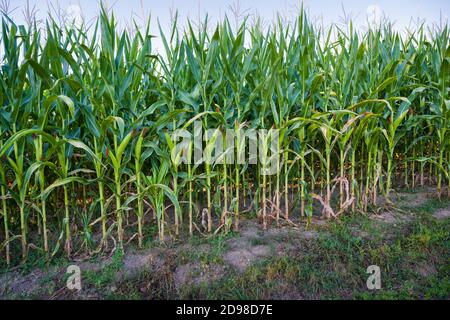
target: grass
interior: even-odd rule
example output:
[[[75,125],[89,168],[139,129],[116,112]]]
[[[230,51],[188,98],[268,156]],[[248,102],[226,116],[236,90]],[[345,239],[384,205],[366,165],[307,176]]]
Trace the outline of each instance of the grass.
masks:
[[[123,252],[117,251],[104,267],[96,271],[84,271],[82,275],[83,291],[78,294],[65,293],[62,297],[74,298],[89,294],[97,298],[116,299],[325,299],[450,299],[450,272],[448,265],[450,246],[450,220],[437,220],[431,216],[437,210],[450,207],[450,201],[444,202],[430,199],[412,210],[414,219],[395,224],[387,224],[365,215],[349,215],[316,229],[318,236],[315,240],[307,240],[293,236],[277,238],[251,235],[248,240],[250,246],[271,245],[281,243],[290,245],[288,250],[281,255],[273,255],[258,259],[242,273],[227,267],[216,281],[207,281],[207,272],[225,264],[223,257],[228,249],[227,241],[240,238],[238,234],[228,234],[210,238],[192,237],[187,244],[175,244],[165,248],[163,265],[139,271],[127,278],[119,277],[123,272]],[[63,286],[67,276],[49,270],[41,279],[42,290],[25,294],[18,298],[38,298],[52,295],[55,290]],[[200,267],[196,282],[177,287],[174,278],[176,268],[184,265]],[[381,269],[382,290],[369,291],[366,286],[366,268],[370,265],[378,265]],[[34,268],[37,264],[32,264],[23,269],[24,274]],[[92,259],[91,264],[100,264],[102,260]],[[61,268],[65,267],[67,262],[60,260]]]
[[[87,285],[92,285],[97,288],[103,288],[106,286],[116,282],[116,276],[123,266],[123,253],[119,250],[114,253],[111,259],[111,262],[104,267],[99,269],[101,271],[94,271],[88,270],[82,274],[84,280]]]
[[[393,234],[389,241],[379,236],[380,225],[368,219],[349,217],[328,226],[326,232],[322,233],[316,242],[301,243],[289,256],[272,258],[260,261],[252,266],[243,274],[236,274],[225,277],[220,281],[209,288],[201,287],[194,290],[188,298],[229,299],[264,299],[281,298],[330,299],[450,299],[450,271],[448,267],[448,253],[450,249],[450,222],[432,220],[428,214],[446,205],[438,201],[430,200],[417,210],[418,218],[413,222],[398,226],[393,230],[389,225],[389,232]],[[382,289],[378,291],[369,291],[366,286],[366,267],[373,264],[381,266],[382,282]],[[356,226],[362,227],[369,234],[370,238],[352,237],[352,229]]]
[[[214,237],[207,239],[200,237],[193,237],[189,242],[189,247],[187,251],[181,253],[180,263],[188,261],[200,261],[204,264],[223,264],[223,254],[227,248],[226,241],[234,236],[239,236],[233,233],[229,233],[224,235],[219,235],[218,237]]]

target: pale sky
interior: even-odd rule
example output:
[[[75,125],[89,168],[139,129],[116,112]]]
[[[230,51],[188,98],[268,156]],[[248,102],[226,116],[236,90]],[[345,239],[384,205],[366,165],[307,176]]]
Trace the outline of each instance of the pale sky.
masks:
[[[341,23],[345,12],[354,22],[355,27],[362,29],[366,28],[369,21],[377,22],[383,15],[387,17],[393,22],[396,29],[402,32],[410,25],[411,19],[425,20],[428,25],[441,25],[450,18],[450,1],[442,0],[305,0],[303,3],[311,18],[326,27],[334,23]],[[153,26],[151,32],[158,36],[156,19],[159,19],[164,29],[170,25],[170,12],[178,9],[180,25],[182,26],[188,17],[195,21],[207,13],[213,22],[227,14],[231,19],[232,15],[230,8],[238,3],[242,13],[253,14],[257,13],[266,22],[272,21],[275,13],[278,12],[288,17],[293,17],[301,5],[301,0],[282,0],[278,1],[260,0],[226,0],[222,1],[204,0],[167,0],[163,1],[151,0],[110,0],[105,2],[111,4],[115,14],[123,27],[131,21],[130,17],[134,14],[147,17],[151,14]],[[39,19],[45,18],[49,9],[58,10],[71,19],[78,19],[82,15],[89,21],[98,14],[100,5],[98,0],[28,0],[31,8],[35,7]],[[11,15],[17,23],[24,23],[23,10],[27,0],[10,0],[10,8],[15,9]],[[0,0],[1,3],[9,0]]]

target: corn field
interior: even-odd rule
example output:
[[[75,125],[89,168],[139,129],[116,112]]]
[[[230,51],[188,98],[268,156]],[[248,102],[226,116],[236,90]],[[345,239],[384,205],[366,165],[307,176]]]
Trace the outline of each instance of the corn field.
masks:
[[[433,186],[440,197],[450,197],[450,48],[448,27],[428,29],[423,25],[407,35],[399,35],[389,24],[358,33],[353,27],[321,29],[315,26],[303,11],[289,25],[280,18],[266,29],[259,20],[244,19],[236,28],[225,18],[213,26],[207,19],[196,27],[189,21],[182,29],[176,16],[168,33],[150,34],[150,20],[145,28],[121,31],[113,15],[103,10],[91,26],[60,26],[50,18],[43,26],[17,25],[5,14],[2,19],[0,86],[0,204],[2,227],[0,238],[2,255],[8,265],[25,261],[30,250],[38,250],[50,258],[63,250],[68,257],[84,252],[90,254],[136,242],[141,248],[150,236],[164,243],[168,237],[183,239],[195,235],[213,236],[218,233],[238,231],[240,218],[256,218],[264,230],[282,224],[309,224],[313,215],[313,205],[320,207],[322,218],[335,219],[342,215],[367,212],[379,205],[396,205],[391,198],[396,187]],[[235,130],[237,147],[242,148],[241,129],[267,129],[263,142],[268,144],[273,131],[279,131],[277,171],[272,175],[262,175],[264,162],[182,164],[172,133],[178,129],[194,130],[194,121],[200,121],[204,129]],[[155,37],[161,38],[163,48],[159,54],[151,44]],[[203,146],[210,154],[212,139],[205,139]]]

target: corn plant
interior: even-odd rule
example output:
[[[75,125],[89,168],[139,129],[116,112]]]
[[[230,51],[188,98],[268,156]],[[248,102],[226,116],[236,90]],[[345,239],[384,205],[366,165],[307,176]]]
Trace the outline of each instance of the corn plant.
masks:
[[[151,235],[146,227],[150,224],[158,228],[157,242],[183,238],[183,233],[211,236],[219,232],[239,231],[240,221],[257,215],[263,229],[287,223],[309,226],[315,215],[313,202],[322,204],[322,218],[335,219],[351,211],[369,212],[381,203],[378,197],[384,197],[388,206],[396,206],[392,191],[405,186],[429,185],[436,188],[442,199],[446,186],[450,197],[450,110],[449,106],[450,50],[448,25],[439,29],[422,26],[406,35],[401,35],[388,23],[363,31],[354,29],[352,22],[346,27],[334,26],[325,30],[312,23],[302,8],[291,24],[278,15],[273,24],[264,27],[260,19],[244,18],[233,27],[227,17],[213,25],[207,16],[196,25],[189,19],[183,29],[176,13],[168,30],[158,24],[162,50],[155,50],[150,18],[145,24],[122,30],[113,14],[102,8],[98,18],[89,26],[62,25],[50,16],[40,25],[29,20],[26,26],[18,25],[4,12],[1,25],[0,90],[0,190],[2,227],[0,241],[7,265],[26,259],[29,250],[41,249],[49,259],[63,249],[71,257],[81,249],[88,254],[120,248],[137,236],[137,244],[142,248]],[[249,131],[258,133],[258,155],[247,155]],[[192,138],[180,148],[177,133],[179,129]],[[222,143],[224,152],[217,155],[216,144]],[[233,132],[232,140],[226,139],[226,130]],[[275,171],[266,174],[273,162]],[[16,240],[22,252],[16,253]]]

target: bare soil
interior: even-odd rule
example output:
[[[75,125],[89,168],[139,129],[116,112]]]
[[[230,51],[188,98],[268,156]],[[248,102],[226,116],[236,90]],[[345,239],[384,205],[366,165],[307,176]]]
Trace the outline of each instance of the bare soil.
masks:
[[[445,208],[447,209],[441,209],[435,212],[433,215],[435,218],[441,220],[450,218],[450,208]]]

